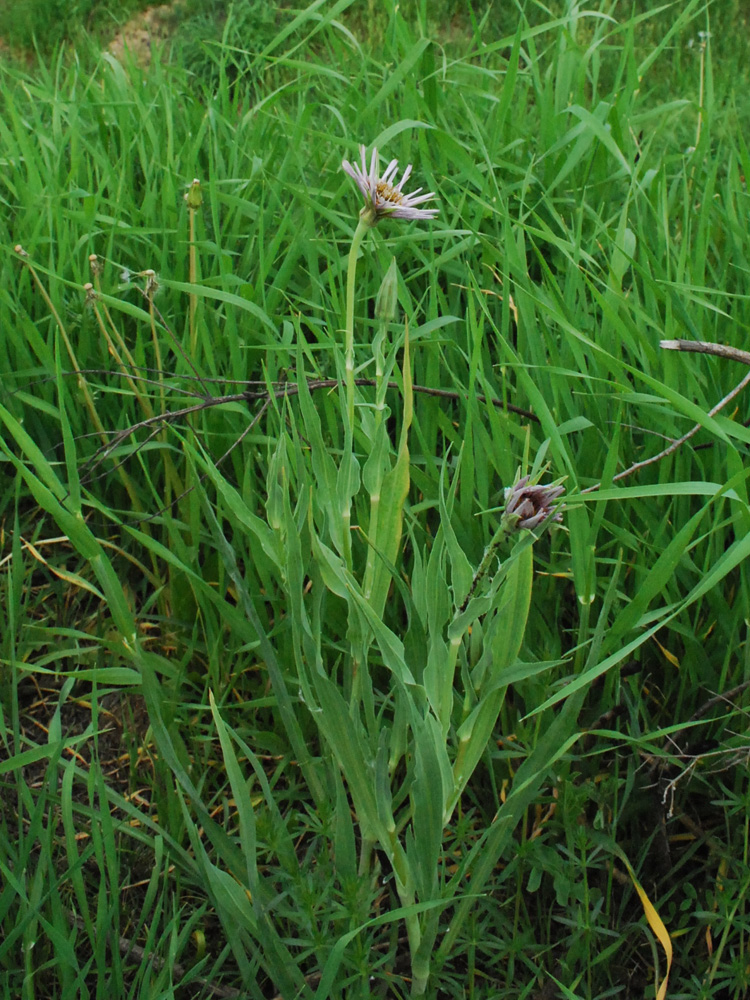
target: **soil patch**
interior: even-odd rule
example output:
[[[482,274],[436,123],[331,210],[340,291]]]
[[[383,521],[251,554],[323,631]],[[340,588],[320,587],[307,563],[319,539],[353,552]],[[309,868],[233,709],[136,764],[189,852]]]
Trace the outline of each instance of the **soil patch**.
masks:
[[[140,12],[123,25],[108,46],[108,51],[121,62],[127,62],[126,52],[138,66],[146,67],[150,64],[152,55],[152,45],[167,41],[172,34],[179,18],[179,0],[177,2],[155,5]]]

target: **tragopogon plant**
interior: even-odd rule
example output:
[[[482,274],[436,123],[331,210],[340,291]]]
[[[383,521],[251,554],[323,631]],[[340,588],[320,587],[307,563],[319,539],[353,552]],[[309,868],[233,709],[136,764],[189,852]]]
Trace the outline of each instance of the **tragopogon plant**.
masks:
[[[520,477],[509,491],[500,523],[476,569],[461,550],[451,524],[453,488],[447,490],[442,476],[438,533],[420,545],[412,536],[409,567],[401,542],[404,513],[411,485],[408,438],[413,412],[410,355],[406,328],[403,339],[401,429],[394,448],[383,420],[386,371],[394,366],[397,344],[384,345],[397,305],[395,264],[387,272],[375,311],[380,325],[373,345],[376,367],[376,406],[355,407],[354,324],[357,256],[366,231],[388,216],[409,221],[435,218],[436,210],[416,207],[434,195],[402,192],[412,166],[395,185],[396,160],[379,175],[377,152],[373,150],[369,170],[363,146],[360,168],[343,161],[365,198],[350,251],[346,301],[345,354],[346,385],[345,440],[338,470],[334,468],[310,394],[301,389],[299,401],[317,489],[296,488],[297,511],[287,502],[276,505],[269,518],[281,536],[277,552],[285,554],[291,626],[301,695],[340,771],[335,780],[347,791],[359,848],[358,879],[371,879],[376,869],[375,847],[391,867],[410,948],[413,996],[421,996],[427,988],[441,912],[462,889],[461,880],[449,876],[444,859],[443,832],[493,733],[508,685],[507,672],[516,661],[523,640],[531,597],[533,532],[556,518],[561,486],[543,486]],[[326,661],[326,620],[317,612],[334,595],[347,608],[346,656],[340,670],[332,671]],[[361,487],[356,449],[368,451],[361,480],[370,497],[369,523],[357,526],[368,544],[365,567],[357,564],[350,541],[352,507]],[[405,645],[404,623],[411,614],[425,640],[418,653]],[[286,482],[294,475],[284,447],[279,449],[274,483]],[[406,599],[409,612],[384,615],[389,592],[394,603]],[[300,524],[309,530],[309,552],[300,544]],[[471,629],[483,639],[466,652]],[[514,539],[512,550],[500,561],[502,546]],[[382,666],[389,682],[384,688]]]

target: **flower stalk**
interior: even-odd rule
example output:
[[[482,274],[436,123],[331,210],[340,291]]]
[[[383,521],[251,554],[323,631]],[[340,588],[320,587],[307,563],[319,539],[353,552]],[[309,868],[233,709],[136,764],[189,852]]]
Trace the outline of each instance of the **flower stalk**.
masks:
[[[368,218],[361,214],[351,245],[348,261],[346,300],[345,340],[345,375],[348,427],[353,434],[354,420],[354,313],[357,263],[359,251],[363,238],[374,223]]]
[[[189,232],[189,282],[194,286],[197,282],[197,263],[195,223],[196,215],[202,204],[203,199],[200,182],[197,178],[192,181],[189,189],[184,197],[188,208]],[[189,294],[189,338],[191,357],[195,358],[198,344],[196,319],[198,299],[194,292]]]
[[[388,326],[397,313],[398,273],[394,259],[385,277],[374,308],[378,327],[372,346],[375,367],[375,415],[363,417],[360,432],[370,440],[370,452],[362,479],[370,496],[369,544],[362,589],[374,616],[381,618],[391,580],[380,564],[381,557],[389,563],[397,557],[401,536],[403,507],[410,488],[408,434],[412,413],[412,395],[407,326],[404,341],[403,387],[404,411],[398,454],[393,465],[390,458],[391,448],[384,422],[387,375],[395,360],[395,347],[387,365],[384,349]],[[359,470],[354,452],[355,382],[354,318],[357,262],[366,232],[387,217],[405,220],[432,219],[438,210],[416,207],[434,196],[430,193],[420,195],[421,189],[405,194],[403,188],[412,171],[410,164],[397,182],[398,161],[392,159],[381,176],[377,149],[373,149],[368,168],[365,147],[361,145],[359,166],[344,160],[341,167],[354,180],[364,199],[348,256],[344,340],[346,406],[345,445],[339,471],[342,530],[342,556],[350,572],[352,568],[350,533],[352,501],[357,488],[353,474]],[[404,917],[412,960],[412,995],[421,997],[427,986],[433,941],[420,913],[414,912],[417,899],[414,871],[391,817],[386,832],[378,836],[393,865],[398,896],[408,915]],[[352,645],[349,710],[358,718],[363,700],[363,676],[366,670],[367,650],[373,638],[368,629],[350,624],[350,641]],[[359,865],[359,876],[365,878],[370,869],[376,838],[368,832],[379,825],[364,815],[359,817],[362,842]]]

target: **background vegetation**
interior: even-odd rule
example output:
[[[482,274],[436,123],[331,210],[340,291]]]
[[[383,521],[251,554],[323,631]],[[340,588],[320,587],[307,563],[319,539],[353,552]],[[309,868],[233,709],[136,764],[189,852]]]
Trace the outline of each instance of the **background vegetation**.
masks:
[[[747,721],[749,516],[745,396],[708,415],[746,372],[726,359],[660,350],[662,338],[745,345],[748,327],[746,15],[738,2],[497,4],[317,0],[300,12],[236,2],[227,13],[195,5],[176,38],[142,70],[84,43],[95,5],[68,5],[43,36],[34,4],[0,13],[0,32],[31,23],[41,52],[74,37],[30,69],[1,67],[0,364],[0,985],[9,998],[407,996],[414,976],[405,925],[435,934],[428,994],[455,997],[652,997],[668,971],[658,918],[671,934],[670,998],[748,997],[749,802]],[[466,705],[491,675],[498,719],[445,826],[425,789],[446,781],[419,743],[439,713],[418,701],[499,522],[504,490],[521,469],[565,479],[567,512],[533,543],[533,582],[526,607],[520,566],[531,566],[530,536],[504,547],[488,578],[488,601],[456,635],[456,677],[444,705],[449,762],[454,765]],[[339,166],[363,142],[414,166],[415,184],[437,192],[439,219],[419,226],[384,221],[368,236],[358,270],[355,334],[360,378],[374,378],[375,296],[393,258],[398,270],[398,307],[385,329],[386,437],[376,428],[374,387],[360,386],[354,427],[339,392],[346,265],[361,199]],[[376,572],[389,594],[378,627],[356,602],[373,552],[368,474],[354,496],[349,560],[337,516],[349,482],[337,469],[395,467],[412,407],[402,541],[393,548],[399,504]],[[417,881],[420,910],[398,894],[392,859],[363,819],[388,792]],[[668,456],[616,482],[615,475],[656,454],[698,422],[700,432]],[[196,411],[164,422],[143,422],[193,405]],[[352,662],[361,665],[365,696],[352,683]],[[198,178],[202,205],[184,198]]]
[[[42,57],[47,56],[53,52],[56,46],[63,42],[74,46],[80,43],[86,50],[90,33],[99,38],[106,38],[116,31],[122,18],[151,6],[146,0],[118,0],[117,4],[109,0],[4,0],[0,5],[0,36],[12,46],[37,50]]]

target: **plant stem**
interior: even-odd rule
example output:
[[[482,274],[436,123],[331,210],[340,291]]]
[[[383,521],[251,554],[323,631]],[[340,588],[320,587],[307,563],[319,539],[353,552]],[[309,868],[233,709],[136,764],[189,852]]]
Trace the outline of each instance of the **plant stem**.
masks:
[[[189,281],[191,285],[195,285],[197,281],[197,259],[195,241],[195,209],[188,205],[189,229]],[[189,296],[189,337],[191,356],[195,360],[197,349],[197,328],[196,324],[197,302],[197,296],[191,292]]]
[[[470,601],[487,572],[498,549],[515,528],[515,523],[504,514],[498,529],[486,549],[481,563],[473,578],[470,588],[455,615],[454,619],[465,611]]]
[[[354,419],[354,312],[356,277],[357,258],[361,243],[366,233],[373,224],[370,214],[364,212],[360,217],[353,238],[348,259],[346,299],[345,346],[345,375],[348,425],[347,430],[349,435],[353,436]]]
[[[373,213],[363,210],[353,237],[348,259],[346,297],[345,342],[345,373],[347,417],[345,427],[345,439],[342,460],[342,468],[346,468],[352,474],[355,461],[353,453],[355,380],[354,375],[354,312],[357,258],[360,246],[367,231],[374,222]],[[348,569],[352,570],[351,543],[350,532],[351,526],[352,488],[350,480],[345,487],[345,498],[341,513],[343,557]]]

